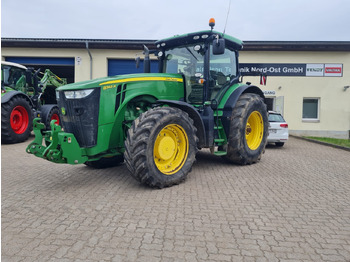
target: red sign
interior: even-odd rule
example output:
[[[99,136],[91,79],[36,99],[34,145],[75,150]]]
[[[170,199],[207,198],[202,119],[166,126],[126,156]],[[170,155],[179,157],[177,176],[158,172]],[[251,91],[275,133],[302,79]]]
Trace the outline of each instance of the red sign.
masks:
[[[338,74],[342,72],[342,68],[340,67],[329,67],[327,68],[326,66],[325,71],[327,73],[336,73]]]
[[[342,73],[343,65],[341,64],[325,64],[324,72],[324,76],[329,76],[342,77]]]

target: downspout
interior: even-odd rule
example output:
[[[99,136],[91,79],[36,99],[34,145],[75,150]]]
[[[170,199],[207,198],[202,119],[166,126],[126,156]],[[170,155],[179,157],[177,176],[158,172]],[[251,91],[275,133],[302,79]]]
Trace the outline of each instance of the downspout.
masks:
[[[85,43],[86,45],[86,49],[89,55],[90,59],[90,80],[92,80],[92,69],[93,59],[91,53],[89,49],[89,45],[87,40]]]

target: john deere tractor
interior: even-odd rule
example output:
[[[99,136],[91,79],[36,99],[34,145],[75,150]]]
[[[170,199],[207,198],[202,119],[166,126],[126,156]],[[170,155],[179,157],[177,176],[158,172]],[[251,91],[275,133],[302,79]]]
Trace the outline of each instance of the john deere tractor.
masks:
[[[132,176],[141,183],[153,187],[163,188],[182,182],[191,170],[198,149],[209,148],[211,153],[224,158],[233,163],[243,165],[255,163],[260,160],[265,148],[268,131],[267,111],[263,93],[257,86],[241,83],[238,62],[238,51],[242,49],[242,42],[234,37],[212,30],[215,22],[211,21],[209,30],[186,34],[160,40],[155,43],[157,49],[152,51],[145,48],[144,73],[117,76],[66,85],[57,89],[57,97],[61,115],[61,126],[57,126],[51,121],[52,131],[43,131],[45,127],[38,118],[34,120],[35,139],[27,148],[27,152],[56,163],[83,164],[96,168],[116,165],[124,161]],[[154,54],[159,62],[159,73],[149,73],[149,54]]]
[[[32,129],[33,115],[37,116],[41,116],[42,121],[46,124],[46,129],[50,128],[50,123],[54,118],[59,124],[59,109],[56,104],[55,88],[67,84],[66,79],[62,79],[55,75],[47,68],[41,77],[39,77],[40,69],[35,72],[33,68],[27,68],[22,65],[14,63],[2,61],[1,64],[1,139],[2,143],[15,143],[22,142],[28,139]]]

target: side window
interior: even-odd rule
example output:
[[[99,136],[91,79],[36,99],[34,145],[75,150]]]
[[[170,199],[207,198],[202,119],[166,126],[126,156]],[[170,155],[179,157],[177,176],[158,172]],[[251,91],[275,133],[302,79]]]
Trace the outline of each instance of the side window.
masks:
[[[306,122],[318,122],[319,120],[319,98],[303,98],[303,105],[302,120]]]
[[[214,99],[220,90],[229,83],[232,78],[236,77],[237,72],[236,63],[236,56],[235,52],[227,49],[225,49],[225,53],[221,55],[213,55],[211,51],[210,59],[209,86],[210,99]]]

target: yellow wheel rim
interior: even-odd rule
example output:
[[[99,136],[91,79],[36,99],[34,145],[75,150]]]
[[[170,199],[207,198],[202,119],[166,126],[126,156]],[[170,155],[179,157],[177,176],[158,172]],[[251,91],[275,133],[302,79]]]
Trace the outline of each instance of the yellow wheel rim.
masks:
[[[167,175],[171,175],[175,173],[181,169],[187,159],[189,147],[188,138],[186,133],[182,127],[175,124],[171,124],[164,127],[159,133],[155,141],[154,146],[153,152],[154,161],[159,171]]]
[[[257,111],[253,111],[250,115],[247,122],[246,127],[246,140],[248,147],[252,150],[256,150],[260,145],[262,141],[263,137],[264,127],[262,115]]]

